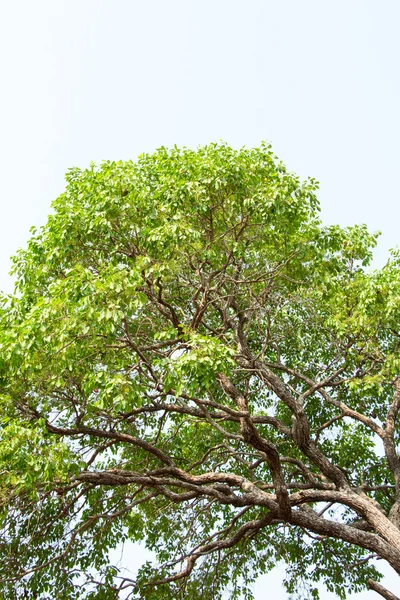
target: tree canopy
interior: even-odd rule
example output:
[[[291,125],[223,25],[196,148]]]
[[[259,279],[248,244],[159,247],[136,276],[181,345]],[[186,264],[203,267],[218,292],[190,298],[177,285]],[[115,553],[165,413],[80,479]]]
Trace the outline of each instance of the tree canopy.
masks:
[[[364,227],[323,226],[319,218],[316,180],[301,181],[276,158],[269,146],[236,150],[218,143],[195,150],[162,148],[133,162],[108,162],[68,171],[66,191],[55,201],[48,221],[14,257],[15,294],[2,297],[0,317],[0,576],[3,598],[134,599],[252,599],[251,583],[281,560],[287,563],[286,589],[295,598],[318,598],[318,581],[342,598],[368,587],[386,598],[396,598],[380,584],[376,558],[386,561],[400,574],[400,464],[397,451],[400,398],[400,257],[395,251],[380,271],[369,268],[376,237]],[[157,564],[146,563],[134,577],[110,561],[110,550],[127,540],[140,542],[157,554]]]

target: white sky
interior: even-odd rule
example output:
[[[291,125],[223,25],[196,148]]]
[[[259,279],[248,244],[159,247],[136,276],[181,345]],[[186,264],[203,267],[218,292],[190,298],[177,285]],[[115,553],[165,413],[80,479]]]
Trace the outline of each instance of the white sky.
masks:
[[[364,222],[372,229],[384,232],[376,256],[376,265],[384,264],[388,248],[398,245],[400,206],[399,178],[400,102],[399,60],[400,56],[400,2],[396,0],[91,0],[0,0],[0,54],[1,58],[0,131],[1,206],[0,239],[0,290],[11,291],[8,258],[28,239],[29,226],[44,224],[51,201],[63,191],[65,171],[72,166],[86,167],[90,161],[130,159],[164,144],[194,146],[222,139],[235,147],[257,145],[262,140],[271,141],[275,151],[288,167],[303,177],[312,176],[321,182],[322,215],[326,222],[344,224]],[[277,600],[287,598],[280,586],[280,573],[265,577],[258,587],[257,600],[270,596]],[[359,600],[375,597],[371,592],[353,597]],[[324,592],[323,600],[334,597]],[[398,585],[392,578],[392,592]]]

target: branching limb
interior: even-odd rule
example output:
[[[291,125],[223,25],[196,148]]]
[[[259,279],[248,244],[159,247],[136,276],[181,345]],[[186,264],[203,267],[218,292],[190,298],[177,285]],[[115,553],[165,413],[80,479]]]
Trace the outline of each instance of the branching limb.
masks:
[[[384,430],[372,419],[366,415],[351,408],[342,401],[335,398],[328,393],[324,387],[319,386],[318,382],[313,381],[311,378],[297,371],[286,366],[282,363],[264,363],[266,367],[279,370],[295,377],[313,387],[317,386],[315,389],[322,397],[328,403],[340,409],[345,415],[361,422],[379,436],[383,439],[384,435]]]
[[[187,558],[187,563],[185,569],[169,577],[156,581],[148,582],[147,585],[153,587],[159,585],[176,581],[188,577],[193,569],[194,566],[197,559],[212,552],[219,551],[230,548],[238,544],[239,541],[245,537],[253,534],[272,522],[276,516],[272,511],[261,519],[249,521],[241,526],[235,534],[231,538],[224,540],[219,539],[199,547],[191,556]]]
[[[240,365],[248,371],[252,372],[260,378],[293,413],[293,425],[292,429],[293,439],[301,450],[322,472],[325,476],[341,488],[349,488],[349,483],[343,471],[335,465],[323,454],[315,443],[310,438],[310,427],[303,407],[291,393],[282,380],[269,368],[268,364],[255,360],[245,346],[246,356],[238,359]],[[314,382],[307,378],[309,384],[313,385]],[[320,387],[319,393],[323,394],[324,390]]]
[[[270,468],[279,504],[283,514],[288,515],[290,512],[290,508],[287,489],[284,481],[279,454],[274,444],[262,437],[248,415],[240,418],[240,428],[244,440],[258,450],[262,451],[266,456],[269,468]],[[240,411],[249,413],[246,400],[235,387],[226,375],[219,373],[218,378],[222,388],[236,403]]]

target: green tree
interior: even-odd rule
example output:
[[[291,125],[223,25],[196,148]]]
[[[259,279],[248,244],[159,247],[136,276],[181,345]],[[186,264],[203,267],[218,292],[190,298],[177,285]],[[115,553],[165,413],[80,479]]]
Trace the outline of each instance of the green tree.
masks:
[[[394,253],[379,272],[367,269],[377,237],[363,227],[324,227],[318,218],[317,182],[303,182],[285,169],[268,147],[234,150],[225,145],[210,145],[196,151],[163,148],[134,162],[105,162],[101,166],[68,171],[66,191],[55,201],[48,222],[14,258],[15,294],[2,299],[0,345],[1,434],[0,439],[0,575],[3,598],[111,599],[115,598],[216,600],[229,590],[229,597],[250,599],[253,580],[283,559],[288,565],[286,588],[293,597],[318,598],[316,583],[321,581],[342,599],[369,586],[386,598],[396,598],[381,586],[373,558],[385,559],[400,575],[400,463],[396,450],[400,401],[400,256]],[[141,542],[157,553],[158,565],[145,564],[134,581],[109,561],[109,551],[127,539]]]

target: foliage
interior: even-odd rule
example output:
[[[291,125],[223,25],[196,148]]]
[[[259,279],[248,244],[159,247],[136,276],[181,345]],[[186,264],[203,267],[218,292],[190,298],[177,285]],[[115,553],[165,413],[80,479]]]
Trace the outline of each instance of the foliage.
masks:
[[[268,146],[237,150],[214,144],[196,150],[160,148],[155,154],[140,156],[137,162],[110,162],[68,171],[66,191],[54,202],[52,215],[14,259],[15,295],[2,298],[0,339],[1,465],[0,494],[0,576],[4,598],[187,598],[218,599],[228,591],[231,598],[252,598],[252,582],[282,559],[288,564],[287,591],[295,597],[319,598],[316,583],[322,581],[341,598],[368,586],[376,590],[379,574],[370,559],[385,559],[400,573],[398,414],[400,406],[399,366],[400,256],[395,252],[381,271],[368,270],[376,238],[363,227],[324,227],[318,218],[317,181],[302,182],[279,162]],[[146,563],[133,580],[109,561],[109,552],[124,540],[140,541],[157,553],[158,565]]]

